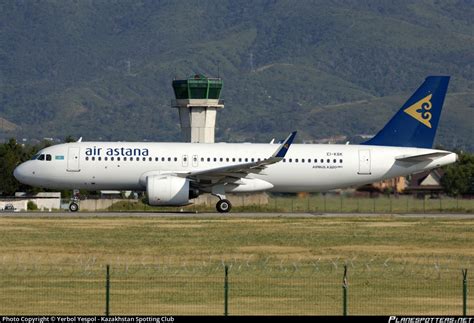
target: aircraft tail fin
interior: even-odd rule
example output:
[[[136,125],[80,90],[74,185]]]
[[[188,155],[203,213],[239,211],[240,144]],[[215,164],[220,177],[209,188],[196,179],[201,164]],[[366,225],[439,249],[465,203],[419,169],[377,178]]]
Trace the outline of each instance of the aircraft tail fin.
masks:
[[[428,148],[432,148],[440,116],[448,85],[450,76],[428,76],[424,82],[408,100],[388,123],[373,138],[361,144],[366,145],[393,146]]]

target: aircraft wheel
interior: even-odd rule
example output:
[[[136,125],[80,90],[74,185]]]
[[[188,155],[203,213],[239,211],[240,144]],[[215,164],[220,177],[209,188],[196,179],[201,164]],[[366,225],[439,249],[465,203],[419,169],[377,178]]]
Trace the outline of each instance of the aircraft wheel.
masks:
[[[69,206],[69,210],[72,212],[77,212],[79,209],[79,207],[77,203],[71,203]]]
[[[216,208],[218,212],[223,213],[227,213],[231,210],[232,206],[229,200],[225,199],[222,199],[216,204]]]

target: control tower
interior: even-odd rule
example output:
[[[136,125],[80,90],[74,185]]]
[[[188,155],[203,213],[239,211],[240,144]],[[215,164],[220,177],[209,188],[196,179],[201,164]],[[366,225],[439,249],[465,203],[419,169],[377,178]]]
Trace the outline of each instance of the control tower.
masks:
[[[220,98],[223,82],[221,78],[208,78],[202,75],[196,75],[184,80],[174,80],[172,84],[175,96],[175,100],[171,100],[171,107],[179,109],[180,122],[183,140],[194,143],[214,143],[215,133],[216,113],[218,109],[224,108],[224,102]]]

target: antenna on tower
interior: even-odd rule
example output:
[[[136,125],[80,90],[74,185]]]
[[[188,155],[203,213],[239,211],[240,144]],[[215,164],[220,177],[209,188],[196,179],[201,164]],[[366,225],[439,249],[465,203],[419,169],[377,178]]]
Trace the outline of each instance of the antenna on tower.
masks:
[[[220,65],[218,62],[217,67],[217,78],[220,78]]]
[[[253,54],[251,51],[249,59],[250,71],[252,72],[256,71],[254,69]]]

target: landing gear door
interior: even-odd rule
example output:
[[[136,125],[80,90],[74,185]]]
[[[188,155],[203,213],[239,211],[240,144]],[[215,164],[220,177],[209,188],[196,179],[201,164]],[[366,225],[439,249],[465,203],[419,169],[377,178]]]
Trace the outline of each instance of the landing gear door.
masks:
[[[362,150],[359,150],[359,169],[358,174],[361,175],[370,175],[371,173],[371,157],[370,150],[366,149]]]
[[[67,170],[67,171],[72,172],[79,172],[80,170],[80,148],[78,147],[69,147],[68,151]]]

